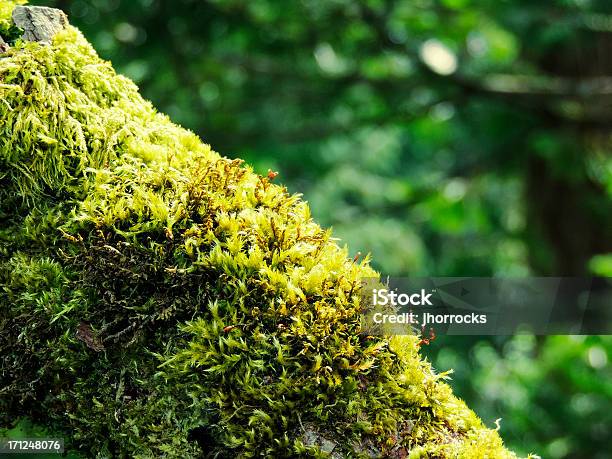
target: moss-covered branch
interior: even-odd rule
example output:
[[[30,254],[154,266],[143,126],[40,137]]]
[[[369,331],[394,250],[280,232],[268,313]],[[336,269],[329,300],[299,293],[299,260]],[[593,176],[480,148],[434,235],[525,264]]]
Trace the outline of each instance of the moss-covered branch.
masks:
[[[379,338],[365,335],[360,328],[359,280],[376,275],[365,260],[357,262],[311,219],[307,203],[238,161],[222,157],[192,133],[173,124],[140,96],[135,85],[103,61],[75,28],[68,26],[54,36],[51,46],[18,38],[0,58],[0,423],[8,427],[22,415],[64,434],[72,447],[96,457],[249,457],[350,456],[503,458],[515,456],[505,450],[496,431],[487,429],[419,355],[418,337]],[[0,24],[8,24],[12,10],[3,3]]]

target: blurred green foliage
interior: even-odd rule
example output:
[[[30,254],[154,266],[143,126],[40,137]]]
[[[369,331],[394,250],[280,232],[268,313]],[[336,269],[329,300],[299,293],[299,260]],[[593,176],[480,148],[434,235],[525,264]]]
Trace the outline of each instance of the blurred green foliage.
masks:
[[[612,369],[609,364],[612,354],[612,337],[554,336],[543,339],[527,335],[519,335],[509,340],[497,338],[492,341],[477,340],[470,337],[454,337],[451,347],[445,342],[433,344],[427,351],[434,357],[439,371],[454,368],[454,385],[486,423],[491,426],[499,419],[503,440],[520,454],[536,451],[544,458],[609,458],[609,445],[612,434]]]
[[[144,95],[175,121],[195,131],[225,155],[245,158],[261,173],[273,168],[291,191],[304,193],[320,223],[334,226],[336,236],[347,242],[353,252],[372,253],[376,268],[389,275],[612,275],[612,92],[612,60],[612,3],[605,0],[555,0],[547,2],[520,0],[417,0],[403,3],[386,0],[305,0],[290,2],[267,0],[75,0],[35,1],[64,9],[103,56],[139,84]],[[607,338],[531,338],[522,336],[509,340],[439,339],[429,350],[439,369],[456,368],[455,388],[490,423],[502,416],[502,432],[512,448],[526,452],[534,450],[549,458],[606,457],[605,440],[610,437],[611,383],[608,363],[612,344]]]

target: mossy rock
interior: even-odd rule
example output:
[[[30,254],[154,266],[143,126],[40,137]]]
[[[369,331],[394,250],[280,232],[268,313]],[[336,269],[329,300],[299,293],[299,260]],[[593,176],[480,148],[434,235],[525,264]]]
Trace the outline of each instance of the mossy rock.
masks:
[[[7,428],[23,416],[52,430],[88,457],[369,457],[510,458],[497,432],[486,428],[420,356],[417,336],[386,338],[368,336],[360,327],[360,279],[377,276],[366,260],[352,261],[334,239],[311,219],[307,203],[238,161],[222,157],[192,133],[172,123],[139,95],[137,87],[99,57],[77,29],[69,26],[46,45],[17,39],[0,60],[0,424]],[[0,12],[6,30],[11,10],[4,2]]]

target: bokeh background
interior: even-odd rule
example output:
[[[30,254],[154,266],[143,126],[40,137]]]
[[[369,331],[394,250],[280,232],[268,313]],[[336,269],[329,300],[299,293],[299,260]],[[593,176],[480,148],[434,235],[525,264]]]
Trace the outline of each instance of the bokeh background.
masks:
[[[64,9],[105,59],[138,84],[146,97],[175,121],[197,133],[226,156],[244,158],[259,172],[280,171],[278,180],[310,202],[314,217],[350,246],[351,253],[371,253],[377,270],[392,276],[612,276],[612,2],[605,0],[362,0],[77,0],[31,1]],[[501,417],[501,433],[509,447],[522,454],[536,452],[547,458],[612,458],[612,337],[520,337],[475,338],[442,337],[423,349],[438,370],[455,369],[453,388],[492,428]]]

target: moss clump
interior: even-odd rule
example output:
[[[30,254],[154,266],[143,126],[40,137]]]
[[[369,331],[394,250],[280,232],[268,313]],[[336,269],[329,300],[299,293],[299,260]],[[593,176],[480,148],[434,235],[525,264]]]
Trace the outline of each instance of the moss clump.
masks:
[[[26,0],[0,0],[0,37],[2,38],[7,42],[13,42],[20,36],[22,31],[14,25],[11,19],[11,15],[13,10],[16,5],[21,5],[26,3]]]
[[[509,458],[496,431],[487,429],[418,354],[417,337],[385,339],[363,335],[360,328],[359,286],[361,278],[376,276],[366,261],[352,262],[327,232],[311,220],[307,204],[237,161],[221,157],[191,133],[175,125],[141,98],[135,85],[102,61],[78,31],[71,27],[56,36],[51,47],[18,41],[0,60],[0,424],[8,426],[23,416],[63,434],[71,446],[92,457],[242,457],[355,456]]]

